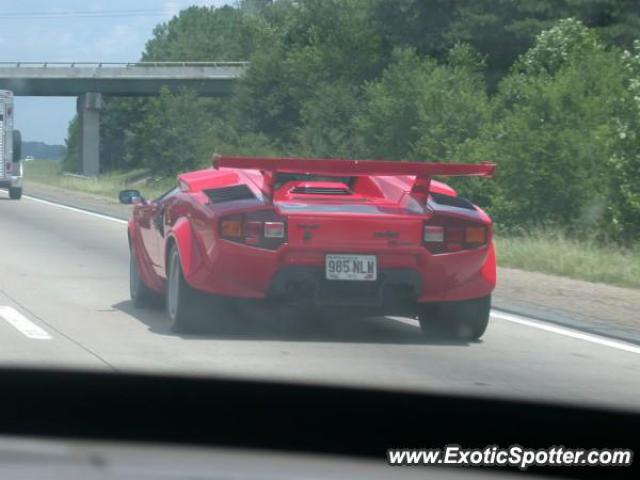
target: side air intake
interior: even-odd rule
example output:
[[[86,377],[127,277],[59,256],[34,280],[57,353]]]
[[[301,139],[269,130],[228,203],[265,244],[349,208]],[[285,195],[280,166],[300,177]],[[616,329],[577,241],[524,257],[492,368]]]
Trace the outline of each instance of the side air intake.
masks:
[[[252,191],[245,185],[236,185],[234,186],[204,190],[204,192],[209,198],[212,203],[221,203],[225,202],[252,199],[256,198]]]
[[[432,200],[439,204],[454,207],[472,210],[476,210],[475,209],[474,205],[468,200],[463,197],[446,195],[432,192],[431,193]]]

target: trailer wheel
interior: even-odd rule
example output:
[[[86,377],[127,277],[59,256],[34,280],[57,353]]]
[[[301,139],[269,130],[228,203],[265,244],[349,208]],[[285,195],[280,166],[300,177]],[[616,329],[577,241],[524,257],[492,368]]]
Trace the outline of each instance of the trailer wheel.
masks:
[[[18,200],[21,198],[22,194],[22,187],[10,187],[9,190],[9,195],[10,199],[14,200]]]

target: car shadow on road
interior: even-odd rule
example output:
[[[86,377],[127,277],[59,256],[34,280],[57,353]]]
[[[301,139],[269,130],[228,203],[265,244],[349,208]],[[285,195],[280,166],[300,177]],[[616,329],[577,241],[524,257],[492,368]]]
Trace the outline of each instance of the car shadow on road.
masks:
[[[150,332],[160,335],[172,336],[193,340],[284,341],[342,343],[363,343],[386,344],[460,346],[467,346],[475,342],[425,338],[417,323],[413,324],[409,321],[401,321],[386,317],[372,317],[368,318],[339,316],[318,318],[307,318],[303,315],[294,321],[283,322],[277,315],[270,317],[266,315],[258,319],[230,309],[222,319],[203,318],[202,327],[197,333],[184,334],[171,331],[168,326],[165,312],[160,305],[153,308],[137,308],[128,300],[113,305],[113,307],[146,325]]]

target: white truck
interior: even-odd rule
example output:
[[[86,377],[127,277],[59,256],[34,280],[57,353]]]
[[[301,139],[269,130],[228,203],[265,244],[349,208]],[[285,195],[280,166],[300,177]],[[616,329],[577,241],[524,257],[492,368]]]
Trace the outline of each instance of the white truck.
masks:
[[[9,191],[9,197],[16,200],[21,198],[22,194],[23,180],[23,167],[21,161],[21,136],[19,130],[14,130],[13,125],[14,113],[13,92],[5,90],[0,90],[0,188],[7,188]]]

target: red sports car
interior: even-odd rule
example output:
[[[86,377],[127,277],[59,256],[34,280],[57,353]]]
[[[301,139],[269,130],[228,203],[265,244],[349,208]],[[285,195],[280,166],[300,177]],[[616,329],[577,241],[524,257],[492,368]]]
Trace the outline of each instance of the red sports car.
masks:
[[[484,211],[431,177],[459,175],[492,176],[495,164],[454,164],[383,161],[233,157],[215,156],[213,168],[178,175],[177,186],[154,201],[146,201],[135,189],[120,192],[120,202],[135,204],[128,228],[130,251],[130,287],[133,303],[140,306],[158,294],[166,294],[166,308],[173,330],[191,330],[201,307],[199,300],[205,293],[211,299],[263,299],[269,303],[300,305],[310,312],[325,308],[357,311],[367,314],[416,315],[425,334],[477,339],[486,331],[490,311],[491,293],[496,283],[496,260],[492,236],[492,221]],[[216,322],[215,301],[209,300],[208,321]]]

